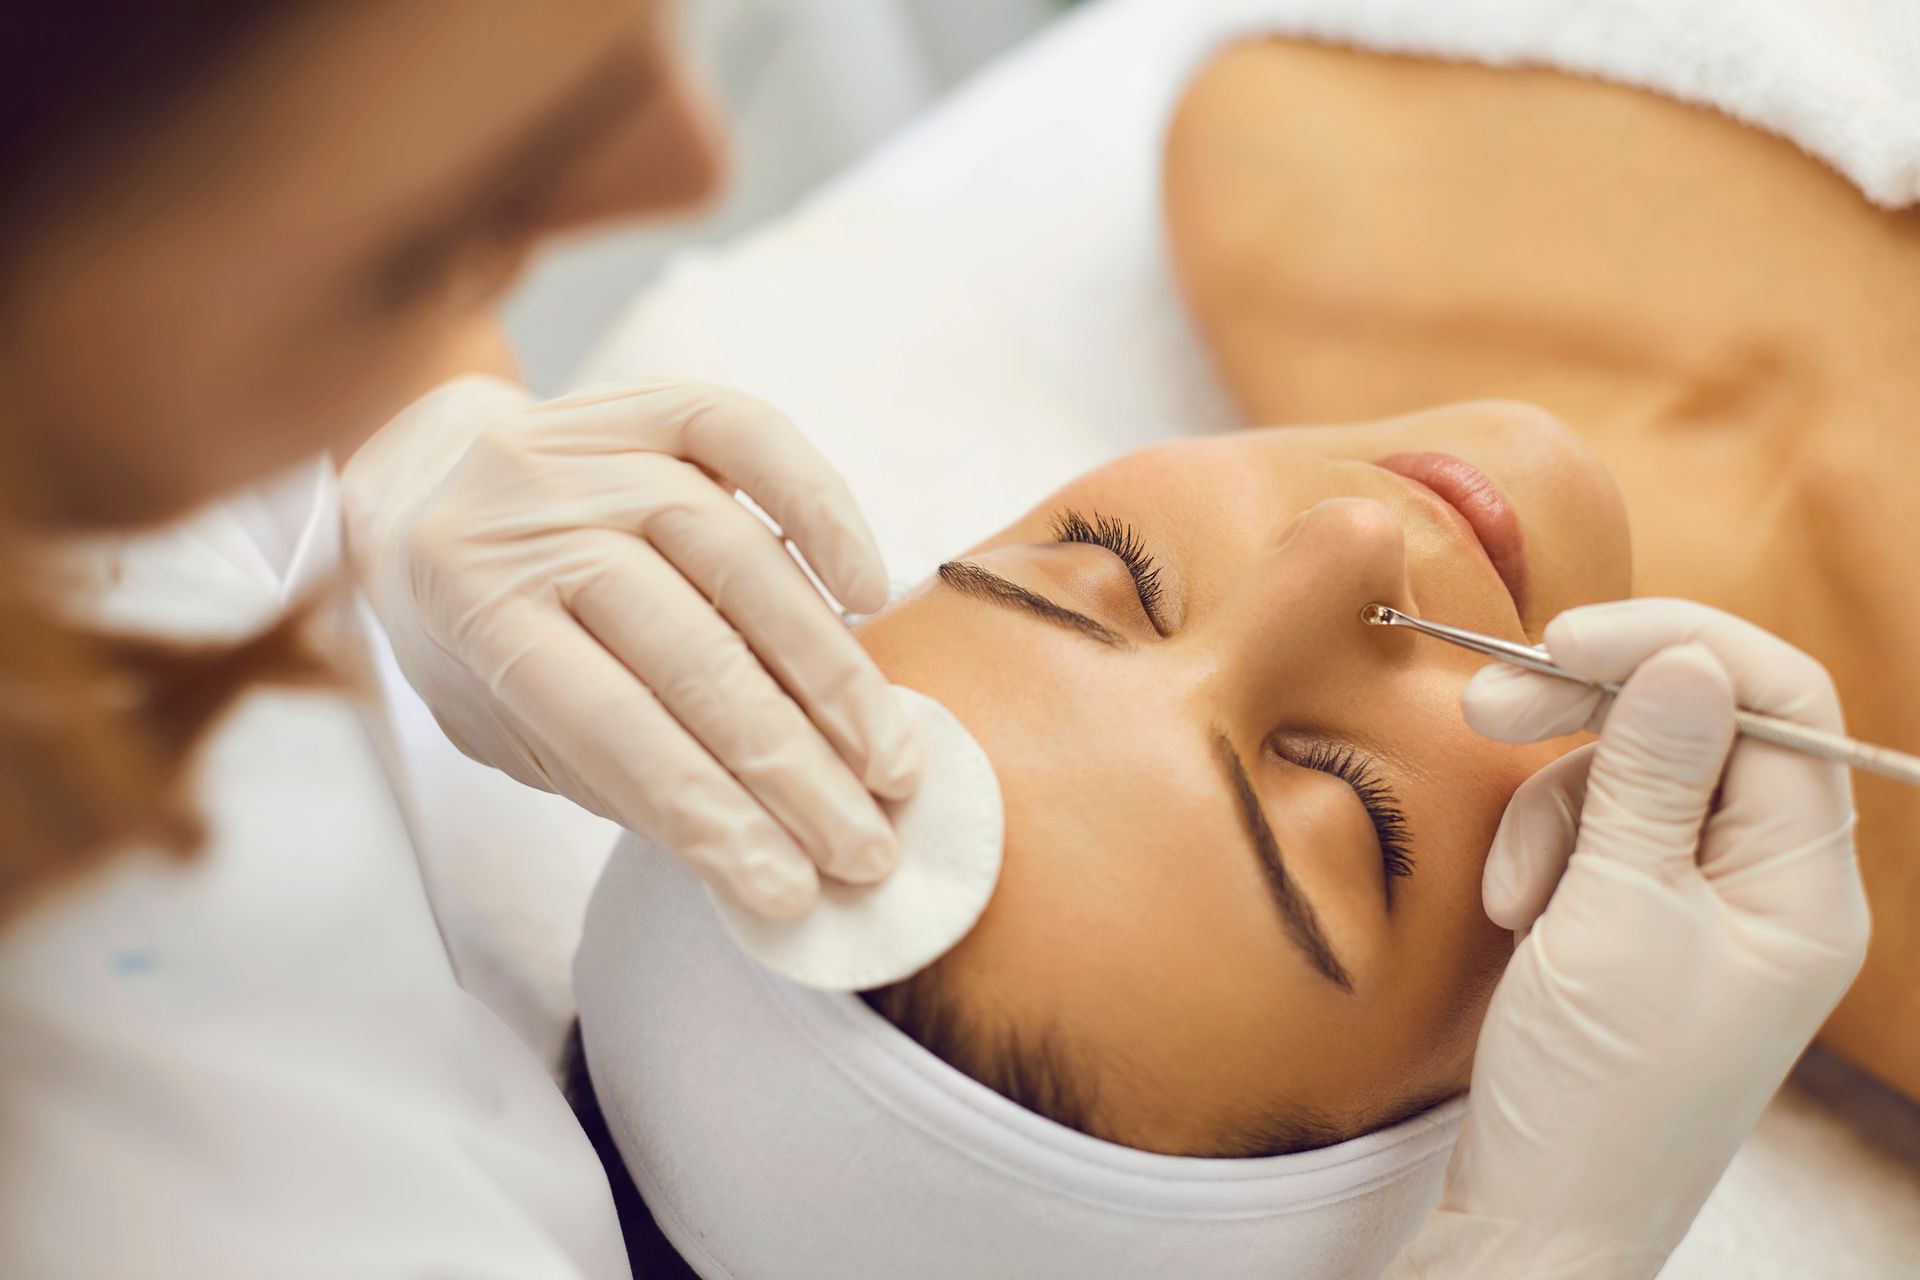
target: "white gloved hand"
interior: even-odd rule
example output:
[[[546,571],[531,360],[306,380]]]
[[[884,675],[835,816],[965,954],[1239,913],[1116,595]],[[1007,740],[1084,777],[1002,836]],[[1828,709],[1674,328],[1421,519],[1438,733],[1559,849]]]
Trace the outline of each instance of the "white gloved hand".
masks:
[[[1778,1086],[1863,963],[1868,913],[1853,851],[1854,814],[1846,769],[1734,736],[1735,704],[1832,731],[1843,727],[1834,688],[1819,663],[1752,625],[1696,603],[1650,599],[1572,610],[1549,625],[1544,640],[1555,664],[1587,679],[1626,682],[1610,708],[1586,688],[1497,664],[1478,673],[1462,699],[1470,724],[1488,737],[1523,743],[1574,732],[1604,716],[1599,739],[1531,778],[1513,797],[1484,870],[1484,900],[1492,920],[1522,935],[1480,1032],[1465,1125],[1449,1168],[1442,1204],[1388,1275],[1430,1277],[1654,1277]]]
[[[904,798],[917,786],[921,750],[887,682],[773,531],[734,496],[738,488],[769,513],[833,594],[856,612],[881,608],[888,589],[879,552],[844,483],[788,420],[756,398],[711,385],[668,381],[584,393],[541,404],[505,382],[473,376],[444,386],[388,425],[346,467],[342,483],[351,558],[404,671],[453,741],[468,755],[662,842],[716,887],[758,914],[795,916],[818,898],[817,869],[852,883],[883,878],[899,858],[894,832],[873,797]]]

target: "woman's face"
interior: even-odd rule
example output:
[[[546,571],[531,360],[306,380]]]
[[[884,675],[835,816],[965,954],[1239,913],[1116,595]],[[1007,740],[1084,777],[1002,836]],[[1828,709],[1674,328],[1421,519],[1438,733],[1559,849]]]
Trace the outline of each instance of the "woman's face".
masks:
[[[621,215],[684,205],[711,192],[721,157],[708,116],[671,49],[667,0],[463,0],[460,4],[289,4],[255,47],[220,64],[126,149],[102,154],[98,173],[28,230],[29,243],[5,246],[10,278],[0,297],[0,390],[26,456],[13,463],[37,480],[46,520],[73,525],[154,519],[318,450],[355,444],[414,395],[473,360],[480,325],[538,242],[556,232]]]
[[[1622,508],[1609,476],[1565,426],[1525,406],[1485,402],[1361,426],[1259,430],[1144,449],[1084,476],[864,628],[863,641],[892,679],[938,698],[964,722],[996,764],[1008,813],[1004,876],[981,926],[944,961],[943,978],[970,1022],[1034,1038],[1057,1033],[1078,1076],[1090,1078],[1103,1133],[1144,1149],[1187,1154],[1260,1149],[1276,1133],[1358,1131],[1466,1086],[1478,1021],[1512,943],[1481,911],[1481,862],[1514,787],[1571,743],[1515,748],[1479,738],[1461,720],[1459,693],[1482,659],[1443,643],[1359,622],[1368,602],[1516,640],[1533,638],[1562,609],[1627,593],[1628,543]],[[1393,457],[1439,451],[1477,467],[1503,492],[1525,543],[1519,602],[1456,507],[1377,461],[1415,472],[1436,462]],[[1475,522],[1492,529],[1502,503],[1483,494]]]

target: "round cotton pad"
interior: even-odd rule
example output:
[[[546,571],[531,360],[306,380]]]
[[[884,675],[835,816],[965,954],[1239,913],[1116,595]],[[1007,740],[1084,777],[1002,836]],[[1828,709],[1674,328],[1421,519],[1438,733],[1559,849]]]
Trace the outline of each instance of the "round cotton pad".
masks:
[[[900,865],[886,881],[874,886],[853,886],[822,877],[821,901],[807,916],[791,921],[768,920],[745,911],[716,895],[710,895],[728,932],[750,956],[772,971],[805,986],[828,991],[861,991],[901,981],[931,964],[971,931],[989,902],[1001,868],[1005,815],[996,776],[984,751],[951,713],[923,693],[894,687],[925,748],[926,766],[918,793],[903,803],[885,805],[903,847]]]

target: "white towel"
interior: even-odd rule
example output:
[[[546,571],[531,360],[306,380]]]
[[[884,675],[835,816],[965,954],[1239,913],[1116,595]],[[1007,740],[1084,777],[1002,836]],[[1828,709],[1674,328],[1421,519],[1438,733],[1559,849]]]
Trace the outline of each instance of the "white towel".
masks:
[[[1201,1],[1193,10],[1232,11],[1242,28],[1326,40],[1368,49],[1495,65],[1538,65],[1635,86],[1712,109],[1792,141],[1844,174],[1874,202],[1891,208],[1920,204],[1920,5],[1913,0],[1318,0],[1227,0],[1226,5]]]

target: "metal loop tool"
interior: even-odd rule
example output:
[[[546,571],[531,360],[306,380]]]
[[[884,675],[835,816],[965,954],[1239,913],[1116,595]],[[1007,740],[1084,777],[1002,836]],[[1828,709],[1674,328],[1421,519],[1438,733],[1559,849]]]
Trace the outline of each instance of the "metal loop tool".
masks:
[[[1920,757],[1742,708],[1735,711],[1736,726],[1740,735],[1920,787]],[[1582,684],[1612,696],[1621,692],[1619,683],[1586,680],[1555,666],[1544,649],[1410,616],[1377,602],[1363,608],[1360,619],[1368,625],[1406,628],[1543,675]]]

